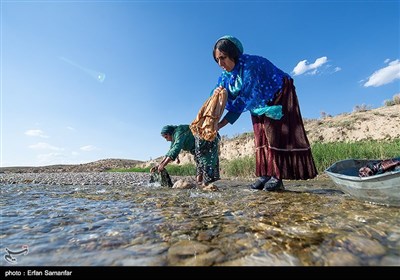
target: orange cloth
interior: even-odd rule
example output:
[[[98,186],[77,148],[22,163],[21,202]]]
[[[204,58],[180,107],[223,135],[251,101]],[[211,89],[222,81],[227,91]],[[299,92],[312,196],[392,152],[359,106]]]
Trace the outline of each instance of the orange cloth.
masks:
[[[207,99],[199,111],[195,120],[191,123],[190,128],[193,134],[193,135],[197,135],[201,138],[208,141],[213,141],[217,135],[218,123],[224,111],[227,98],[227,91],[224,89],[216,93],[215,93]]]

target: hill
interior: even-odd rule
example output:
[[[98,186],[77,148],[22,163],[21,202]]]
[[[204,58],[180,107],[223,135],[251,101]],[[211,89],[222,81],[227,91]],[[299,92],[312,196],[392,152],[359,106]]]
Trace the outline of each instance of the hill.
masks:
[[[360,110],[350,113],[346,113],[335,116],[325,116],[320,119],[303,119],[307,135],[311,144],[318,142],[326,143],[331,142],[354,142],[362,140],[391,140],[400,138],[400,104],[387,106],[369,110]],[[145,167],[160,162],[163,156],[150,161],[145,162],[136,160],[124,159],[104,159],[89,163],[74,165],[55,165],[36,167],[6,167],[0,168],[0,172],[31,172],[35,173],[44,172],[99,172],[106,171],[113,168],[129,168],[137,166]],[[229,160],[240,157],[254,155],[254,147],[253,132],[248,132],[232,138],[223,136],[220,145],[220,160]],[[190,163],[194,163],[193,155],[185,152],[181,152],[180,157],[181,164]]]
[[[326,116],[320,119],[304,119],[303,121],[307,135],[311,144],[318,142],[324,143],[335,142],[354,142],[362,140],[391,140],[400,138],[400,104],[387,106],[369,110],[360,110],[350,113],[346,113],[335,116]],[[254,148],[253,132],[249,132],[230,139],[223,136],[220,146],[220,160],[229,160],[240,157],[252,155],[255,153]],[[181,164],[188,163],[194,163],[193,157],[188,153],[181,153],[180,158]],[[146,166],[153,162],[145,162]],[[154,159],[156,161],[161,159]]]
[[[34,167],[6,167],[0,168],[0,172],[27,173],[36,173],[47,172],[51,173],[58,172],[101,172],[109,170],[115,168],[125,168],[127,169],[144,163],[142,161],[125,159],[103,159],[97,161],[84,164],[70,165],[54,165]]]

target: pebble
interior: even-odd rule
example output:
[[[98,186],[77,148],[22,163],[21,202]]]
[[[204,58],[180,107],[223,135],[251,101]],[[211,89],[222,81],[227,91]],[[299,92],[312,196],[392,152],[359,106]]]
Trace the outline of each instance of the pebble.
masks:
[[[0,174],[0,184],[25,184],[28,182],[32,182],[33,184],[48,185],[113,185],[117,186],[130,185],[137,185],[148,184],[150,179],[150,173],[124,172],[64,172],[62,173],[6,173]]]

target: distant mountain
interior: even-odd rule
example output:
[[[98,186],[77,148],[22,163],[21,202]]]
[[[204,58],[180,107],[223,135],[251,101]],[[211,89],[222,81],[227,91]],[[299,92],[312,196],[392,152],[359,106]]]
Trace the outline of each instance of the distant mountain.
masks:
[[[0,168],[0,172],[28,173],[34,173],[47,172],[51,173],[56,172],[101,172],[116,168],[122,168],[127,169],[144,163],[142,161],[126,159],[103,159],[85,164],[69,165],[54,165],[34,167],[6,167]]]

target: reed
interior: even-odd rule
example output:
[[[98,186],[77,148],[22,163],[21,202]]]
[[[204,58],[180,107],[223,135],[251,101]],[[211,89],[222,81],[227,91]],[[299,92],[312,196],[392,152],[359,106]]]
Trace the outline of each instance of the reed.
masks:
[[[400,139],[396,139],[392,141],[386,141],[366,140],[354,142],[319,143],[314,143],[311,148],[318,173],[322,174],[324,170],[337,161],[353,158],[360,159],[384,159],[400,157]],[[254,177],[255,167],[255,155],[237,158],[232,160],[222,160],[220,165],[221,173],[221,177],[229,177],[250,178]],[[170,175],[179,176],[196,176],[196,168],[194,164],[184,164],[182,165],[168,165],[166,168]],[[128,169],[113,169],[109,172],[150,172],[150,167],[143,168],[136,167]]]
[[[312,146],[312,151],[314,159],[318,172],[322,172],[336,161],[353,158],[358,159],[386,159],[400,156],[400,139],[396,139],[392,141],[384,141],[368,140],[346,143],[347,142],[325,143],[314,143]]]
[[[245,178],[254,177],[255,169],[255,156],[253,155],[251,156],[247,156],[227,161],[222,161],[220,166],[221,170],[221,175],[223,176],[230,177],[234,177]]]
[[[166,168],[167,172],[168,170],[169,175],[180,176],[187,176],[196,175],[196,168],[194,164],[184,164],[182,165],[168,165]],[[108,170],[108,172],[141,172],[150,173],[150,171],[151,167],[134,167],[130,168],[116,168]]]

